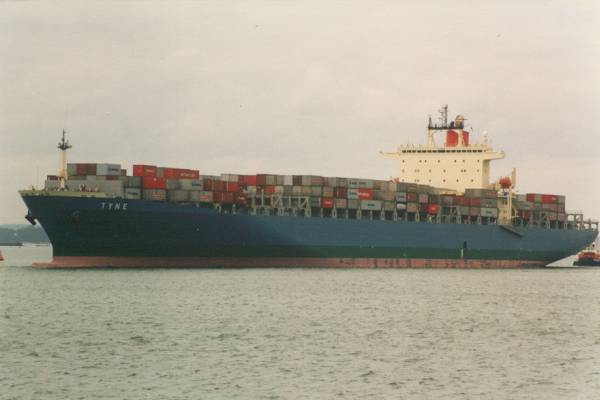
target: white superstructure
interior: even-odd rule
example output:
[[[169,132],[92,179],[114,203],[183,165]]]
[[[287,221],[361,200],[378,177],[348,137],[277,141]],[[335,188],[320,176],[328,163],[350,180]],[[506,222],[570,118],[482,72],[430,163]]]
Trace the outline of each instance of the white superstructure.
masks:
[[[397,158],[400,162],[400,170],[397,178],[399,182],[416,183],[462,192],[468,188],[490,188],[490,161],[504,158],[505,154],[501,151],[495,151],[488,145],[487,136],[481,143],[477,142],[473,143],[469,142],[469,133],[464,128],[464,116],[458,115],[453,122],[447,123],[447,105],[441,108],[441,123],[437,125],[432,124],[430,117],[427,133],[427,145],[401,145],[396,152],[381,153],[387,157]],[[444,145],[436,145],[436,132],[442,132],[446,135]]]

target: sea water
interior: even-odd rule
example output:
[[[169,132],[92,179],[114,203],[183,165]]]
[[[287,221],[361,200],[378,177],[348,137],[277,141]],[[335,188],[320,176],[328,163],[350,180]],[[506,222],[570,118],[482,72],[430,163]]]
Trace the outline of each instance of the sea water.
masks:
[[[41,270],[28,267],[32,262],[50,259],[50,247],[2,248],[6,260],[0,264],[0,399],[595,399],[600,398],[600,268],[571,268],[520,270],[432,270],[272,269],[181,269]]]

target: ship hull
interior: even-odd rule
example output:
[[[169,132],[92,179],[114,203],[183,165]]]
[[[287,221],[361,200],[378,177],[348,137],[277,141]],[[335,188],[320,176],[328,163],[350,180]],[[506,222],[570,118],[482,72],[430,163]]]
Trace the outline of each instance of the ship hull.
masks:
[[[285,216],[262,216],[221,214],[212,209],[168,203],[133,200],[57,196],[25,191],[22,196],[31,213],[43,226],[53,245],[53,262],[38,266],[51,267],[302,267],[411,268],[498,268],[539,267],[578,252],[594,240],[598,232],[590,230],[564,230],[533,228],[509,230],[493,225],[440,224],[419,222],[312,218]]]

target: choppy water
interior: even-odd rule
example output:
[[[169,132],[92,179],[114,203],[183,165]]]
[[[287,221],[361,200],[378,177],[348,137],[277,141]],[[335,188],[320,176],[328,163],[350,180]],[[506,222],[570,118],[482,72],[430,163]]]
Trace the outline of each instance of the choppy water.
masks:
[[[516,270],[165,270],[39,270],[15,266],[49,258],[49,248],[2,249],[8,260],[0,265],[0,399],[463,399],[600,399],[600,269]]]

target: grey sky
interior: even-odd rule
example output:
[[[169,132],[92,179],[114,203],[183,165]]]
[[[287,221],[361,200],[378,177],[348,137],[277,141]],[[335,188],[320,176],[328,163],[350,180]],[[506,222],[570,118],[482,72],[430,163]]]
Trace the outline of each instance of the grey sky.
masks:
[[[203,173],[296,173],[383,178],[398,174],[398,164],[378,157],[378,150],[394,150],[400,143],[424,141],[427,116],[448,102],[451,114],[464,113],[476,132],[488,131],[494,147],[507,151],[507,159],[493,164],[493,177],[519,169],[519,191],[567,194],[567,209],[583,209],[587,215],[600,218],[600,138],[598,118],[600,95],[600,4],[596,1],[523,1],[307,2],[74,2],[0,2],[0,223],[24,222],[25,209],[15,191],[43,180],[44,174],[56,172],[58,161],[56,145],[60,131],[65,126],[74,145],[69,159],[84,162],[120,162],[130,170],[132,162],[198,168]]]

